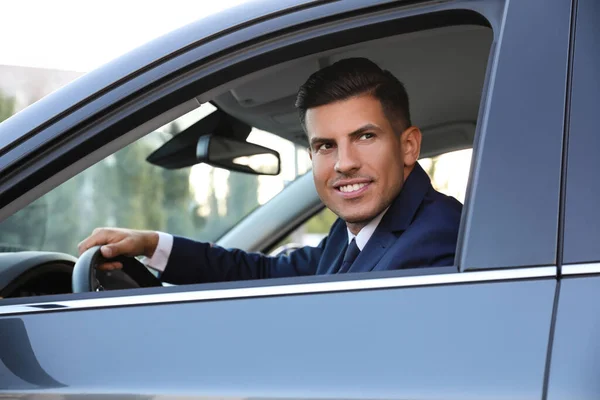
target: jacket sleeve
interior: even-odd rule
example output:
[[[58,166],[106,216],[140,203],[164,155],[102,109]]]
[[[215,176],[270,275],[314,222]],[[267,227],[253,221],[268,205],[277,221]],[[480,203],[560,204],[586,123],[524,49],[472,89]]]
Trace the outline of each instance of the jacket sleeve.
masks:
[[[166,267],[160,278],[164,281],[175,284],[184,284],[231,281],[314,275],[326,242],[326,238],[316,247],[304,247],[296,250],[286,256],[271,257],[258,253],[250,253],[236,249],[227,249],[207,243],[199,242],[174,235],[173,247]]]

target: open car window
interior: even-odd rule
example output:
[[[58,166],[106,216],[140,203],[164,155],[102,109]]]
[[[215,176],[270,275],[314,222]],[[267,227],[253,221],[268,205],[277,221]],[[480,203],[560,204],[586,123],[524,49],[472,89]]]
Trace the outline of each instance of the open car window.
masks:
[[[374,61],[404,82],[411,100],[411,120],[423,133],[422,158],[473,147],[493,34],[489,26],[467,24],[430,28],[383,37],[379,33],[370,40],[333,48],[323,46],[300,58],[294,54],[258,70],[250,69],[217,81],[226,82],[205,92],[200,90],[182,92],[180,97],[173,96],[152,113],[133,111],[138,104],[132,99],[131,112],[124,106],[122,120],[136,123],[118,125],[116,115],[96,132],[91,129],[86,134],[108,137],[106,133],[121,134],[110,155],[100,149],[88,165],[102,157],[106,157],[62,184],[0,223],[0,250],[6,252],[18,250],[43,250],[78,255],[77,244],[97,227],[117,227],[160,231],[218,245],[225,248],[267,253],[296,227],[318,211],[321,203],[311,176],[301,177],[311,170],[307,151],[307,139],[294,104],[299,86],[322,64],[331,64],[344,58],[366,57]],[[152,161],[152,156],[197,123],[220,114],[247,127],[249,131],[234,137],[278,151],[282,169],[277,176],[259,176],[198,164],[193,151],[190,156],[193,162],[180,167],[162,167]],[[463,155],[460,160],[422,160],[423,167],[434,179],[434,187],[464,203],[470,156]],[[336,216],[325,210],[309,226],[312,241],[299,244],[315,245],[324,237]],[[178,104],[193,107],[201,102],[201,106],[175,119],[181,109],[171,114]],[[183,285],[188,283],[170,279],[163,270],[162,281]],[[206,129],[203,134],[224,138],[229,136]],[[455,189],[455,178],[458,174],[463,186]],[[463,172],[457,172],[454,166],[457,162],[465,168]],[[221,282],[220,278],[204,280],[200,283]],[[459,272],[448,260],[449,269]],[[456,247],[451,242],[448,254]],[[272,199],[268,207],[259,207]],[[146,96],[159,96],[153,91]],[[171,163],[178,164],[176,156]]]

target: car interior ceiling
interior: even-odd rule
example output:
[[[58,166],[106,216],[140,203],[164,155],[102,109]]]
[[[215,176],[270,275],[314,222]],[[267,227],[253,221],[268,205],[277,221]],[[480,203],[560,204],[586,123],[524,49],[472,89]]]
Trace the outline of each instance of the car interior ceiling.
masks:
[[[220,109],[256,128],[277,134],[302,146],[307,146],[307,140],[298,120],[298,115],[294,105],[298,87],[314,72],[341,59],[352,57],[367,57],[391,72],[404,83],[410,98],[411,117],[414,125],[419,126],[423,133],[422,157],[429,157],[451,151],[472,147],[489,52],[493,38],[492,30],[486,27],[471,25],[445,27],[399,35],[361,43],[297,59],[248,76],[238,81],[235,86],[215,97],[212,102]]]

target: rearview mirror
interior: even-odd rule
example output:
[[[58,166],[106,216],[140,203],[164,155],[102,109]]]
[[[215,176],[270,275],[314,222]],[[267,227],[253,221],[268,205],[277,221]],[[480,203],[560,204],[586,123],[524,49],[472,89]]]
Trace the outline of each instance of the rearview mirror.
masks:
[[[237,139],[209,134],[199,138],[196,149],[196,157],[198,162],[203,162],[207,164],[229,170],[247,173],[263,175],[278,175],[280,172],[280,156],[277,151],[258,145]]]

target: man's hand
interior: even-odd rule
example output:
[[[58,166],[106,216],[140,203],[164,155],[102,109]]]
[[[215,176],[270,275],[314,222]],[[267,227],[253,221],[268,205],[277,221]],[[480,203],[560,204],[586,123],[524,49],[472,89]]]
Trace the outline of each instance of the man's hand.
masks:
[[[99,245],[102,246],[100,250],[102,254],[105,258],[113,258],[121,255],[133,257],[140,256],[152,257],[158,244],[158,233],[151,231],[145,231],[115,228],[96,228],[89,237],[83,240],[78,246],[79,254],[81,254],[91,247]],[[121,262],[108,262],[99,267],[100,269],[107,270],[122,268]]]

